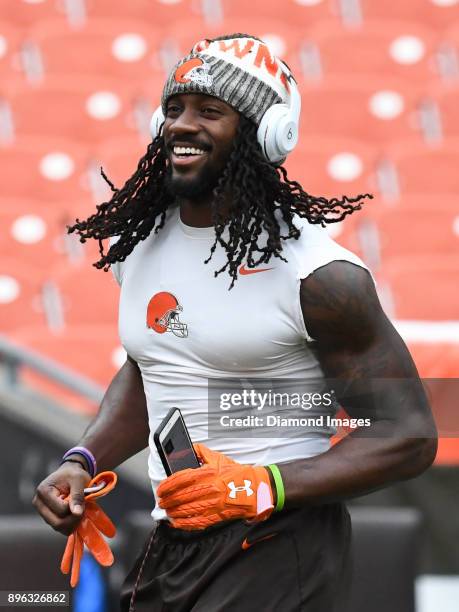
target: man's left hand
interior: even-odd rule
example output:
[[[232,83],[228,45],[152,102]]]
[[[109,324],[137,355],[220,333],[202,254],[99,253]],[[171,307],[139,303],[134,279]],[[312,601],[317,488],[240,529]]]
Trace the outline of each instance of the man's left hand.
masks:
[[[221,453],[209,449],[201,444],[196,444],[194,448],[202,464],[201,468],[181,470],[162,481],[157,490],[159,507],[165,509],[174,527],[186,530],[200,530],[226,520],[241,519],[259,521],[268,518],[274,509],[273,495],[269,473],[266,467],[239,464]]]

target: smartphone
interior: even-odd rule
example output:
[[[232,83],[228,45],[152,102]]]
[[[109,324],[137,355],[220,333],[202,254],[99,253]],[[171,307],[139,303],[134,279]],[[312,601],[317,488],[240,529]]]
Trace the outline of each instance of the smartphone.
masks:
[[[165,471],[168,476],[178,471],[189,468],[197,468],[201,466],[193,448],[191,440],[182,415],[178,408],[172,408],[154,434],[154,440]]]

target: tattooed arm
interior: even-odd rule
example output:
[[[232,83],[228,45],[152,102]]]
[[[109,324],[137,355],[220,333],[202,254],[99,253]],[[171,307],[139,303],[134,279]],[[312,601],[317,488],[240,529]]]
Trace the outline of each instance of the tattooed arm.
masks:
[[[382,310],[371,278],[367,271],[348,262],[336,261],[321,268],[301,282],[300,296],[304,320],[309,333],[314,340],[317,356],[326,377],[342,381],[343,394],[337,398],[351,418],[371,418],[371,426],[355,430],[327,452],[312,458],[279,464],[285,486],[287,506],[295,506],[307,503],[326,503],[365,494],[391,483],[416,476],[430,466],[436,455],[436,431],[429,406],[415,366],[404,343]],[[374,388],[371,379],[393,379],[381,389]]]

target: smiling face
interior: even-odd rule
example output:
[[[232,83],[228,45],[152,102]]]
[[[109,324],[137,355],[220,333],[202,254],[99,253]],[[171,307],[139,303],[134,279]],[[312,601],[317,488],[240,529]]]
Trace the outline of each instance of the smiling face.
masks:
[[[168,102],[163,132],[169,164],[168,186],[173,195],[191,200],[200,200],[211,194],[225,166],[233,146],[239,123],[239,113],[223,101],[207,95],[199,94],[178,94],[171,97]]]

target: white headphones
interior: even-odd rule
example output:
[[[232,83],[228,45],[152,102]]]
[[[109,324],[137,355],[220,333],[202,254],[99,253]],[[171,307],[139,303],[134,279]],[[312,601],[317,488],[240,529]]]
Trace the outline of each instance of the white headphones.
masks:
[[[290,152],[292,152],[298,142],[299,134],[299,126],[301,107],[301,97],[295,80],[287,66],[283,64],[286,69],[285,73],[290,87],[290,101],[289,105],[281,103],[271,106],[264,114],[258,128],[257,137],[265,157],[269,162],[274,163],[282,162]]]
[[[282,103],[275,104],[266,111],[258,127],[257,138],[266,159],[272,163],[278,163],[283,161],[289,153],[293,151],[298,141],[299,133],[299,124],[301,108],[301,97],[295,80],[287,66],[283,64],[290,89],[290,101],[289,105]],[[165,120],[161,105],[154,113],[150,122],[150,132],[153,139],[158,135]]]

